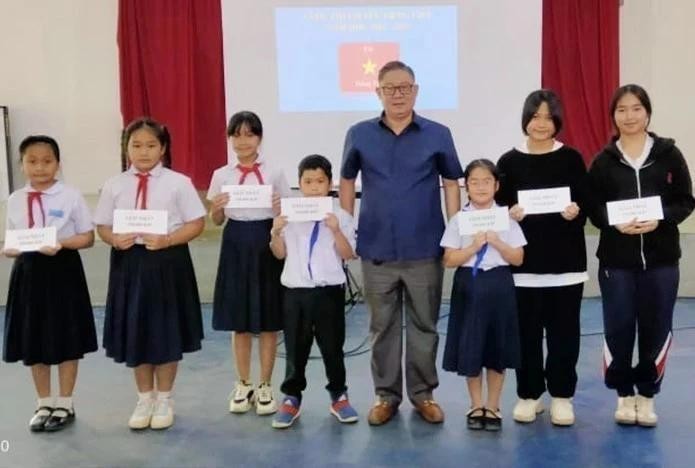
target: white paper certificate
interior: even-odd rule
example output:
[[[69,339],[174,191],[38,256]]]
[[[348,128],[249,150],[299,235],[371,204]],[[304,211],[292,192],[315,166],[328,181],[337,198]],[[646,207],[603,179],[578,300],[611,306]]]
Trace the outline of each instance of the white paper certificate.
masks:
[[[22,252],[28,252],[37,251],[43,246],[53,247],[57,245],[57,231],[55,225],[43,228],[26,229],[18,230],[6,230],[4,249],[9,250],[16,250]]]
[[[164,235],[168,233],[168,212],[165,210],[124,210],[119,209],[114,210],[113,229],[113,233],[124,234],[130,233],[147,234],[155,234]]]
[[[292,222],[313,221],[323,220],[327,214],[333,212],[333,199],[330,197],[297,197],[293,198],[281,198],[281,214],[288,217],[288,221]]]
[[[614,225],[628,223],[635,219],[638,221],[643,221],[660,220],[664,218],[662,205],[660,196],[649,197],[608,202],[606,204],[608,217],[610,225]]]
[[[221,191],[229,193],[230,199],[225,208],[272,208],[272,185],[225,185],[221,187]]]
[[[557,188],[530,190],[522,190],[518,191],[518,204],[523,208],[526,215],[533,214],[558,213],[563,211],[571,202],[570,187],[559,187]]]
[[[509,216],[507,207],[496,207],[483,210],[461,211],[458,216],[459,228],[460,235],[473,235],[478,232],[491,230],[497,232],[509,230]]]

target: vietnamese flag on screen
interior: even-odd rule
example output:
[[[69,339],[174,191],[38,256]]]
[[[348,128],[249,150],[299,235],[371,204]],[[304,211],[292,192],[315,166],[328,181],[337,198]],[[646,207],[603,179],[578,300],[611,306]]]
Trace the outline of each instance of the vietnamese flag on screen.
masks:
[[[341,92],[373,92],[378,85],[378,71],[387,62],[399,59],[399,44],[395,42],[373,42],[371,43],[344,43],[339,46],[338,55],[340,88]]]

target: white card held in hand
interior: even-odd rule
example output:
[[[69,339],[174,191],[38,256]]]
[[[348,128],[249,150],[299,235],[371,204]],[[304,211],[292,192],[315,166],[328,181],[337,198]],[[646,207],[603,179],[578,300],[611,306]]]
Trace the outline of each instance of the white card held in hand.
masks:
[[[293,198],[281,198],[281,214],[287,217],[289,222],[316,221],[323,220],[327,214],[333,212],[333,201],[332,197],[297,197]]]
[[[221,187],[221,191],[229,193],[230,199],[225,208],[272,208],[272,185],[225,185]]]
[[[127,234],[131,233],[144,234],[153,234],[164,235],[168,233],[168,212],[165,210],[124,210],[118,209],[114,210],[113,227],[113,232],[119,234]]]
[[[488,209],[480,210],[462,211],[458,213],[459,235],[473,235],[480,231],[484,232],[490,230],[498,232],[509,230],[509,214],[507,206],[503,207],[495,207]]]
[[[48,226],[50,227],[16,230],[6,230],[5,239],[4,250],[16,250],[22,252],[30,252],[37,251],[42,247],[55,247],[57,244],[57,231],[55,226]]]
[[[607,202],[606,204],[608,217],[610,225],[615,225],[628,223],[635,219],[638,221],[645,221],[660,220],[664,218],[662,205],[660,196],[649,197]]]
[[[559,187],[555,188],[530,190],[522,190],[518,191],[518,203],[524,210],[524,215],[554,213],[559,213],[565,210],[571,203],[570,187]]]

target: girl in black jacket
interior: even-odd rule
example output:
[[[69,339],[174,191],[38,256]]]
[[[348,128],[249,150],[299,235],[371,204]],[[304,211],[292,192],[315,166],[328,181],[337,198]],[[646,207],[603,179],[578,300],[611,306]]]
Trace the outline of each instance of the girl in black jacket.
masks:
[[[660,389],[671,339],[672,317],[678,288],[680,251],[678,226],[695,208],[691,180],[686,162],[672,139],[663,138],[647,131],[652,110],[650,100],[645,90],[638,85],[630,84],[617,89],[611,102],[610,110],[613,124],[617,134],[594,160],[589,171],[593,200],[590,216],[592,223],[601,230],[597,255],[599,259],[599,283],[602,295],[605,334],[604,357],[605,384],[618,392],[618,403],[615,415],[616,423],[656,426],[653,397]],[[660,196],[664,217],[660,220],[633,220],[625,224],[609,225],[606,202],[647,197]],[[631,366],[636,329],[639,348],[637,366]]]

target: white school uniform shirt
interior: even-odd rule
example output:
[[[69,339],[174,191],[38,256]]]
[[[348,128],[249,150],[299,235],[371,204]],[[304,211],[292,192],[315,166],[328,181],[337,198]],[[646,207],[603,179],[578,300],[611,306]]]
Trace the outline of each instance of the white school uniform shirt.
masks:
[[[147,209],[156,210],[166,210],[168,214],[168,233],[175,231],[184,224],[205,216],[206,211],[190,179],[185,175],[163,167],[161,163],[149,171],[147,194]],[[136,198],[138,182],[137,171],[133,165],[128,170],[109,179],[103,186],[93,219],[97,225],[113,226],[113,213],[115,209],[136,209]]]
[[[210,201],[217,195],[221,193],[222,186],[227,185],[239,185],[239,181],[243,173],[236,167],[237,163],[231,163],[214,170],[207,195],[207,199]],[[283,172],[272,168],[268,165],[263,157],[259,156],[254,163],[260,164],[259,171],[263,179],[264,185],[273,185],[273,191],[279,194],[283,198],[292,197],[291,191]],[[227,218],[242,221],[251,221],[269,219],[275,217],[272,208],[225,208],[224,213]],[[260,185],[260,182],[255,174],[252,172],[245,177],[243,185]]]
[[[58,241],[80,234],[91,232],[94,228],[90,211],[83,196],[76,188],[65,185],[62,181],[57,181],[49,188],[42,191],[41,201],[45,217],[45,224],[38,201],[32,202],[32,210],[35,228],[40,228],[52,226],[56,227]],[[29,229],[28,201],[28,193],[37,191],[28,184],[26,186],[12,193],[7,202],[6,229]]]
[[[441,247],[456,249],[464,248],[472,244],[473,236],[469,235],[461,235],[459,229],[459,223],[458,219],[461,215],[460,211],[448,222],[440,243]],[[509,245],[514,248],[521,247],[527,244],[525,237],[518,223],[510,217],[509,222],[509,230],[503,231],[497,233],[500,239]],[[510,265],[492,245],[488,245],[488,247],[479,266],[484,271],[486,271],[499,266]],[[460,266],[467,267],[474,267],[476,260],[476,255],[473,255],[466,263]],[[476,209],[470,202],[461,211],[475,211]],[[493,208],[499,205],[493,204]]]
[[[346,280],[342,259],[336,249],[334,233],[326,226],[324,221],[320,222],[317,240],[315,244],[311,258],[311,277],[309,271],[309,255],[311,235],[315,222],[311,221],[308,222],[289,222],[281,234],[284,238],[286,250],[286,256],[283,270],[281,276],[281,284],[289,288],[310,288],[324,286],[345,284]],[[354,218],[346,211],[341,208],[334,207],[334,213],[338,220],[341,231],[348,241],[354,251],[356,242]]]
[[[536,273],[514,273],[513,276],[515,286],[520,287],[533,287],[537,288],[548,287],[558,287],[579,284],[588,281],[589,277],[587,271],[581,272],[551,273],[534,274]],[[526,154],[530,154],[526,139],[521,144],[516,147],[518,151]],[[564,143],[555,140],[551,152],[555,151],[562,147]]]

